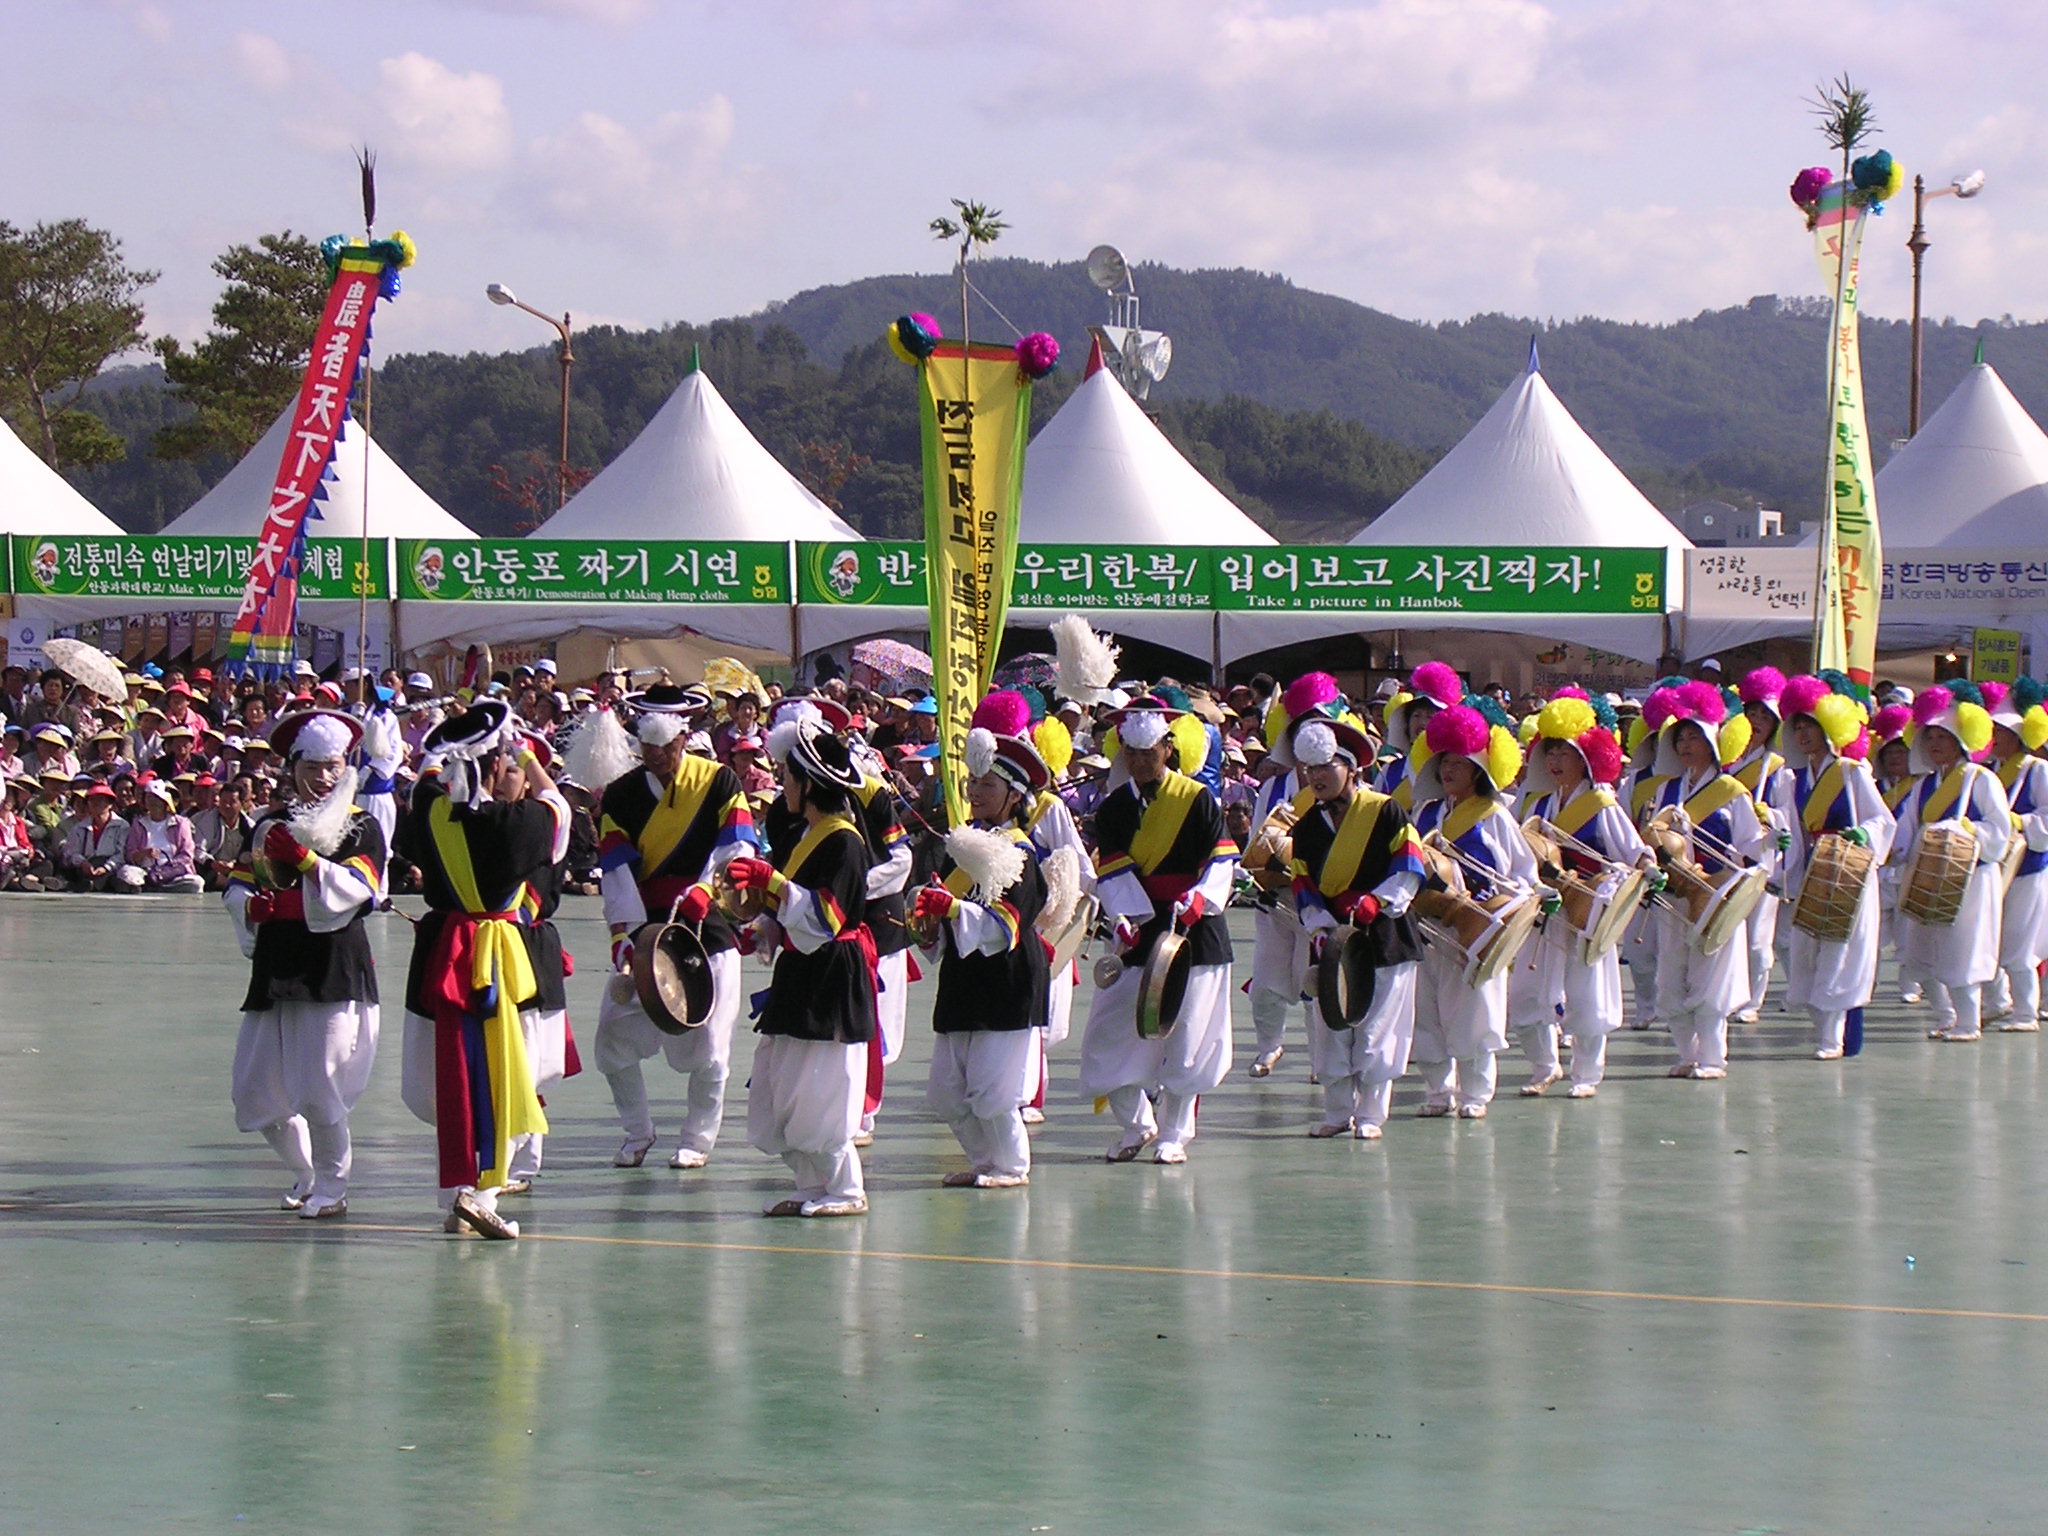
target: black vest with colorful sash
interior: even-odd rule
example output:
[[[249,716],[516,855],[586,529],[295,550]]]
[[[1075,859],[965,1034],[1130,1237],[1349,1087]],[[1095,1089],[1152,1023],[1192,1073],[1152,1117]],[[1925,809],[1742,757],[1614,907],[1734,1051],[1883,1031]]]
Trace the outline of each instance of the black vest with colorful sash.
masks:
[[[1424,874],[1419,847],[1405,812],[1391,797],[1360,786],[1342,803],[1311,803],[1293,825],[1293,869],[1298,887],[1306,882],[1340,920],[1349,918],[1359,896],[1367,894],[1395,873]],[[1411,919],[1405,913],[1397,918],[1382,913],[1366,927],[1367,943],[1375,965],[1384,966],[1420,959],[1420,948]]]
[[[1139,943],[1124,956],[1126,966],[1142,966],[1157,938],[1168,929],[1174,904],[1196,885],[1213,858],[1236,858],[1238,850],[1225,831],[1221,811],[1213,795],[1197,781],[1172,769],[1165,771],[1151,796],[1142,795],[1135,782],[1126,782],[1101,802],[1095,818],[1098,875],[1103,882],[1122,871],[1134,872],[1152,901],[1154,915],[1140,926]],[[1213,908],[1187,930],[1189,956],[1194,965],[1228,964],[1232,958],[1231,941],[1222,912]]]
[[[870,865],[865,839],[849,817],[830,815],[807,829],[782,863],[785,879],[812,892],[820,919],[835,938],[806,954],[784,943],[777,954],[767,1001],[756,1027],[758,1033],[849,1044],[867,1043],[876,1030],[876,985],[872,968],[873,942],[866,926],[866,880]]]
[[[883,783],[870,776],[854,797],[862,810],[858,820],[872,863],[879,864],[889,858],[895,848],[907,840],[894,793]],[[909,900],[906,888],[869,900],[866,919],[878,954],[885,956],[908,949],[910,942],[906,920]]]
[[[1027,835],[1014,827],[1008,829],[1025,854],[1024,870],[1017,881],[988,906],[1009,933],[1010,946],[1000,954],[957,952],[950,923],[945,925],[932,1022],[934,1032],[1013,1031],[1046,1025],[1050,961],[1035,926],[1047,895],[1039,861]],[[943,876],[948,889],[961,898],[969,897],[969,879],[948,862]]]
[[[739,778],[728,766],[685,754],[671,783],[658,789],[647,771],[638,768],[607,785],[600,800],[599,861],[603,869],[630,860],[648,920],[664,920],[676,898],[703,878],[721,838],[732,841],[732,828],[752,824]],[[735,948],[735,935],[715,905],[702,924],[702,939],[708,953]]]
[[[241,1007],[247,1012],[262,1012],[284,1002],[340,1003],[380,1001],[372,950],[364,920],[373,905],[365,901],[339,930],[315,934],[304,922],[301,887],[297,884],[270,895],[277,915],[256,925],[250,984]],[[381,889],[387,853],[381,828],[372,818],[358,813],[330,860],[358,865],[375,888]],[[275,818],[258,819],[231,879],[255,887],[252,855]]]

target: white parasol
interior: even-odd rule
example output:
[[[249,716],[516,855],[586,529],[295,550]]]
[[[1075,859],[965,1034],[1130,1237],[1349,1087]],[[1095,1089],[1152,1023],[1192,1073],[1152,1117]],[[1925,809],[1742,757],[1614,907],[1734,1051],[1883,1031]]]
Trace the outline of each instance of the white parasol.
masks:
[[[120,665],[104,652],[82,641],[71,639],[52,639],[44,642],[42,649],[48,662],[78,683],[104,699],[118,703],[126,700],[127,688]]]

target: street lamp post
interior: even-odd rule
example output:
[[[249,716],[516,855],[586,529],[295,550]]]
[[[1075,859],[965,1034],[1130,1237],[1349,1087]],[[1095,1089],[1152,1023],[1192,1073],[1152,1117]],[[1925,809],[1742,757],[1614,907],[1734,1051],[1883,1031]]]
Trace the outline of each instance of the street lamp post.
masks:
[[[566,311],[560,319],[521,301],[501,283],[491,283],[486,290],[487,297],[495,304],[515,307],[551,325],[559,334],[560,396],[560,439],[558,457],[558,510],[565,504],[568,492],[569,470],[569,419],[571,371],[574,361],[572,348],[571,317]]]
[[[1914,182],[1915,217],[1907,244],[1911,257],[1911,358],[1909,396],[1909,437],[1917,434],[1920,422],[1923,350],[1922,341],[1922,268],[1924,254],[1930,244],[1924,229],[1924,210],[1927,200],[1944,195],[1953,195],[1966,199],[1979,194],[1985,182],[1985,172],[1978,170],[1952,181],[1949,186],[1928,193],[1923,176],[1916,175]]]

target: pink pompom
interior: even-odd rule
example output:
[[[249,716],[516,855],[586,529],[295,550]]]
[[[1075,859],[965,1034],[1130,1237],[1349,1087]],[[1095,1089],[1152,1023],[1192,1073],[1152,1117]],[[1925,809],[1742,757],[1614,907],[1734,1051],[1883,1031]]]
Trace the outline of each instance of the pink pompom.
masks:
[[[1658,730],[1674,719],[1690,718],[1690,710],[1676,688],[1661,688],[1653,691],[1645,702],[1642,711],[1642,719],[1646,727],[1653,731]]]
[[[1419,696],[1426,696],[1445,708],[1460,703],[1465,693],[1463,684],[1455,670],[1447,664],[1439,661],[1430,661],[1419,665],[1412,674],[1410,686],[1411,692]]]
[[[1882,707],[1871,720],[1869,730],[1881,742],[1888,741],[1900,735],[1912,718],[1912,710],[1908,705],[1895,704]]]
[[[1738,688],[1739,695],[1744,703],[1761,702],[1775,707],[1787,684],[1786,676],[1776,668],[1765,666],[1753,670],[1743,678]]]
[[[1340,689],[1334,677],[1325,672],[1311,672],[1295,680],[1284,690],[1281,700],[1282,708],[1290,719],[1298,718],[1309,711],[1334,701],[1340,696]]]
[[[933,315],[923,312],[913,312],[908,316],[935,339],[943,339],[944,333],[941,324]]]
[[[1795,204],[1802,209],[1811,208],[1834,179],[1832,171],[1825,166],[1808,167],[1799,172],[1790,188],[1790,195]]]
[[[1590,702],[1591,695],[1584,689],[1576,685],[1566,685],[1555,690],[1552,698],[1572,698]]]
[[[1954,705],[1954,695],[1946,688],[1936,685],[1925,689],[1915,696],[1911,706],[1912,717],[1916,726],[1926,726],[1935,720]]]
[[[1865,726],[1859,729],[1858,735],[1841,749],[1840,755],[1854,761],[1867,761],[1871,748],[1871,735],[1869,727]]]
[[[1000,690],[990,694],[976,707],[971,720],[971,727],[984,728],[999,736],[1014,736],[1024,734],[1030,726],[1030,707],[1022,694],[1012,690]]]
[[[1056,337],[1044,332],[1033,332],[1022,337],[1016,344],[1016,352],[1021,370],[1027,378],[1034,380],[1040,379],[1051,373],[1058,363],[1060,350]]]
[[[1586,732],[1577,738],[1575,744],[1587,763],[1590,776],[1597,783],[1613,786],[1618,780],[1622,764],[1621,745],[1612,732],[1600,728]]]
[[[1463,705],[1454,705],[1446,708],[1430,720],[1425,733],[1425,739],[1431,754],[1452,753],[1467,756],[1481,755],[1488,749],[1491,727],[1479,710]]]
[[[1994,712],[1998,710],[2005,704],[2010,692],[2008,685],[1997,680],[1986,680],[1979,684],[1986,710]]]
[[[1820,699],[1829,695],[1831,690],[1828,684],[1817,676],[1801,675],[1784,681],[1779,702],[1780,715],[1788,719],[1795,715],[1811,715],[1814,707]]]
[[[1702,680],[1693,680],[1682,685],[1678,690],[1688,707],[1690,717],[1716,726],[1726,718],[1726,702],[1719,688],[1713,684]]]

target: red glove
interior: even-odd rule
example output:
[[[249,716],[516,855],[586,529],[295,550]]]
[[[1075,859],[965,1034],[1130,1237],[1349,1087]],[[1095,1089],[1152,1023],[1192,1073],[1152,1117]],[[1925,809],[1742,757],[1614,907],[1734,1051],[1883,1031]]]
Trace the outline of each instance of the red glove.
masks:
[[[273,914],[273,902],[270,893],[263,891],[256,891],[248,900],[244,909],[246,921],[253,925],[261,924],[270,920]]]
[[[1113,927],[1113,939],[1120,949],[1128,951],[1136,947],[1140,936],[1140,928],[1127,917],[1119,917]]]
[[[950,919],[959,904],[959,899],[943,886],[930,885],[920,889],[916,895],[913,908],[913,916],[920,918]]]
[[[711,894],[708,888],[700,883],[686,889],[676,908],[677,916],[686,922],[701,923],[708,914],[711,907]]]
[[[1369,893],[1358,898],[1352,909],[1351,920],[1355,926],[1363,927],[1370,924],[1380,913],[1380,901]]]
[[[746,856],[733,858],[725,868],[734,885],[741,889],[771,890],[778,873],[772,864],[765,860]]]
[[[1201,919],[1207,913],[1207,903],[1203,895],[1198,891],[1190,891],[1175,905],[1174,914],[1176,920],[1191,925]]]
[[[735,936],[737,952],[743,957],[755,955],[758,945],[755,929],[751,923],[738,929]]]
[[[263,852],[272,862],[305,871],[315,862],[315,855],[295,838],[283,822],[273,822],[266,832],[263,843]]]
[[[622,974],[630,973],[634,949],[631,936],[627,934],[613,936],[611,947],[612,964],[615,972]]]

